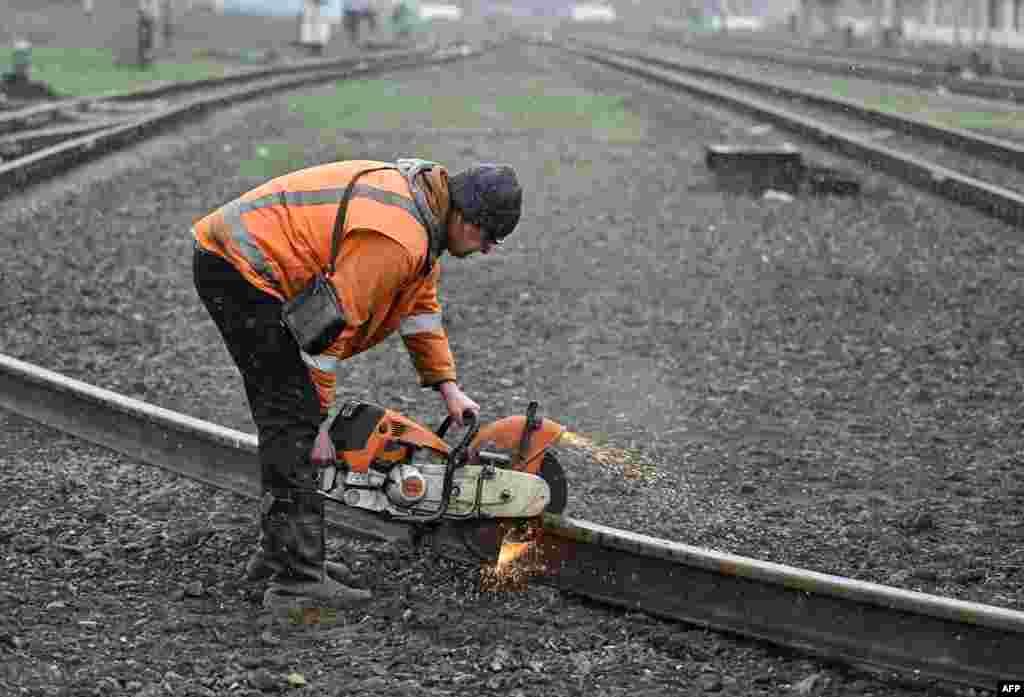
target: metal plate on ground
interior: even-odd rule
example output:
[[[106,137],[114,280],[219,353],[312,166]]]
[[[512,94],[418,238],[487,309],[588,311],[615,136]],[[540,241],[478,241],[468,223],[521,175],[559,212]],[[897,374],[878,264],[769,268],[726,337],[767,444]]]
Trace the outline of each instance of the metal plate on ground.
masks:
[[[771,145],[713,144],[706,147],[705,164],[714,174],[719,185],[726,190],[758,193],[771,189],[796,193],[799,189],[804,167],[801,152],[791,144]]]
[[[815,165],[806,167],[804,174],[804,185],[809,194],[822,195],[855,196],[861,192],[860,180],[851,173],[835,168]]]

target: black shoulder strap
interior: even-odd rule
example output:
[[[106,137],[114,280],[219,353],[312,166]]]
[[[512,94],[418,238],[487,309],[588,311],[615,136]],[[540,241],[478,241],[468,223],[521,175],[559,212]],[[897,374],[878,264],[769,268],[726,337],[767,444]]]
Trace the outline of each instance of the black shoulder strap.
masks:
[[[354,175],[347,186],[340,203],[336,217],[332,237],[332,242],[331,253],[328,270],[330,275],[334,274],[337,255],[339,251],[340,239],[343,234],[345,221],[347,216],[347,207],[352,195],[357,180],[365,174],[377,171],[396,168],[392,165],[387,165],[363,170]]]
[[[343,195],[335,221],[329,267],[329,274],[333,275],[347,213],[347,207],[352,195],[357,179],[370,172],[392,169],[398,170],[406,180],[411,193],[419,221],[427,232],[428,240],[428,252],[424,273],[428,274],[438,253],[434,246],[443,241],[441,228],[423,192],[414,182],[416,176],[435,167],[437,163],[419,159],[399,159],[396,163],[362,170],[352,177]]]

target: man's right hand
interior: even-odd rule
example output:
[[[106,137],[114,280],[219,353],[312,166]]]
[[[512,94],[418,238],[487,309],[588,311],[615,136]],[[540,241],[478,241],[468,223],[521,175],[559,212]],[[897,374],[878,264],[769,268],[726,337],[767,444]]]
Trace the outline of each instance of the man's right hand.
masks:
[[[458,386],[455,382],[450,381],[441,384],[439,390],[445,400],[449,415],[454,423],[461,427],[465,426],[463,416],[464,412],[468,411],[473,413],[474,417],[479,417],[480,407],[477,403],[468,397]]]

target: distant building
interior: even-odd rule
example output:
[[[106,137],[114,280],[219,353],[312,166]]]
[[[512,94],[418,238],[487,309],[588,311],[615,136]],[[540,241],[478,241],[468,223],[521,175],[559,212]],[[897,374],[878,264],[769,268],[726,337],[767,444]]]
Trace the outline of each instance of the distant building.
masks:
[[[883,28],[895,31],[906,41],[943,43],[970,46],[1005,46],[1019,49],[1024,48],[1024,0],[840,0],[837,7],[837,22],[840,28],[848,28],[854,35],[863,36],[877,35]],[[817,0],[811,0],[811,4],[817,4]]]
[[[225,14],[243,14],[269,16],[297,16],[301,14],[303,9],[303,0],[220,0]],[[331,8],[323,8],[329,12]],[[336,5],[338,3],[330,3]]]

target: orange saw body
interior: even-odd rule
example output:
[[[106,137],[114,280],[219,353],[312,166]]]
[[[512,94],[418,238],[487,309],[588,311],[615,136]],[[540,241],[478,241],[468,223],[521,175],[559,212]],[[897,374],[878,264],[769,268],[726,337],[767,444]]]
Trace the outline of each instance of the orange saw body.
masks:
[[[354,401],[346,402],[325,429],[330,441],[329,460],[317,462],[321,467],[320,487],[325,499],[419,526],[446,520],[465,524],[465,529],[481,532],[475,545],[467,537],[467,546],[483,556],[492,557],[500,541],[495,522],[514,522],[539,516],[545,512],[561,513],[566,504],[567,488],[564,474],[552,449],[564,432],[563,426],[551,420],[537,417],[537,402],[530,403],[526,416],[509,416],[480,427],[470,412],[464,416],[469,428],[455,447],[443,440],[451,421],[450,417],[435,431],[395,411],[371,403]]]

